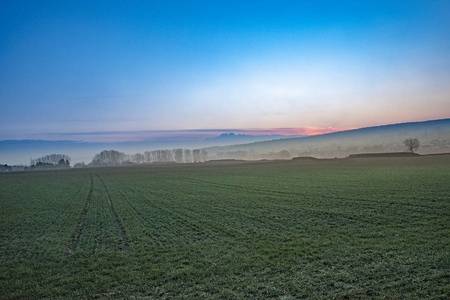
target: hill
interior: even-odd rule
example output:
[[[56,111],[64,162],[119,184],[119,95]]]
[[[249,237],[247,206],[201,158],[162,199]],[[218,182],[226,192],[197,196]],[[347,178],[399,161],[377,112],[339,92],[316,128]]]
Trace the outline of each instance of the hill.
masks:
[[[267,141],[283,139],[290,138],[301,138],[306,136],[298,135],[294,136],[276,135],[252,135],[240,134],[228,133],[224,133],[214,138],[206,138],[205,142],[212,146],[223,146],[241,144],[245,144],[250,143]]]
[[[224,159],[226,158],[263,159],[286,158],[288,152],[290,157],[311,156],[320,158],[345,157],[351,154],[366,153],[402,152],[407,150],[403,144],[404,139],[412,137],[419,139],[421,145],[418,151],[421,154],[429,154],[450,152],[450,119],[442,119],[420,122],[402,123],[371,127],[357,129],[307,137],[268,141],[231,146],[221,147],[209,147],[207,150],[211,157]]]

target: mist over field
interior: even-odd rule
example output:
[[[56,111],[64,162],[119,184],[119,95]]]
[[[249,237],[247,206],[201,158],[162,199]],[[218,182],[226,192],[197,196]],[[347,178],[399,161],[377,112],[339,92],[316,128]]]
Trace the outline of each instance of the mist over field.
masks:
[[[203,134],[200,138],[193,139],[192,135],[179,133],[179,135],[166,138],[162,140],[155,139],[147,141],[136,140],[138,141],[118,142],[95,142],[95,139],[89,142],[65,140],[14,140],[0,141],[0,163],[5,163],[11,165],[26,165],[30,163],[30,158],[35,158],[52,153],[65,153],[72,157],[72,163],[82,162],[83,161],[87,163],[91,162],[95,154],[105,150],[116,150],[130,154],[141,153],[148,151],[182,148],[183,149],[193,149],[204,148],[214,146],[221,146],[250,143],[260,141],[298,137],[297,135],[291,135],[287,136],[279,135],[253,135],[237,133],[223,133],[218,136],[208,137]],[[97,135],[102,135],[108,137],[112,135],[117,136],[118,134],[126,136],[132,139],[136,135],[132,133],[97,133]]]
[[[403,143],[404,139],[412,137],[419,139],[421,144],[417,153],[424,154],[446,153],[450,152],[450,119],[423,122],[397,124],[324,134],[309,136],[281,135],[253,135],[238,133],[223,133],[216,137],[200,138],[196,140],[188,140],[193,136],[185,135],[183,140],[135,141],[117,143],[99,142],[90,142],[30,140],[18,141],[0,141],[0,163],[12,165],[28,165],[31,158],[36,158],[53,153],[63,153],[69,155],[72,160],[72,165],[82,162],[88,164],[93,160],[94,155],[104,150],[116,150],[130,155],[141,154],[147,151],[182,149],[205,149],[208,153],[208,159],[248,159],[252,160],[267,159],[288,159],[299,156],[311,156],[317,158],[324,158],[345,157],[351,154],[366,153],[401,152],[408,151]]]
[[[342,158],[352,154],[371,153],[379,153],[402,152],[408,151],[404,144],[404,140],[409,137],[417,138],[420,142],[420,146],[416,152],[423,154],[450,153],[450,119],[432,121],[396,124],[374,127],[364,128],[321,135],[311,136],[300,138],[293,138],[240,145],[216,147],[211,147],[207,148],[211,156],[216,156],[217,158],[256,159],[262,159],[285,158],[308,156],[319,158]],[[283,158],[278,154],[282,151],[287,151]]]

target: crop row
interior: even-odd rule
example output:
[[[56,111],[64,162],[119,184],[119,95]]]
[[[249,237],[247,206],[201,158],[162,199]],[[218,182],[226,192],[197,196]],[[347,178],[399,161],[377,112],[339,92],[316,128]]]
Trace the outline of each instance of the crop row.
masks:
[[[450,177],[448,157],[424,157],[419,159],[372,160],[337,160],[302,162],[219,163],[141,166],[0,175],[0,262],[4,271],[0,275],[1,290],[0,299],[43,298],[217,298],[385,298],[444,298],[450,291],[448,255],[450,231]]]

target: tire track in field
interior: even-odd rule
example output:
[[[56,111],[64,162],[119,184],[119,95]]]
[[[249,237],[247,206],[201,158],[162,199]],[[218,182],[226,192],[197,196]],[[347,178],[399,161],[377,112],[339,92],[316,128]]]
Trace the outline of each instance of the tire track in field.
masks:
[[[80,195],[82,191],[86,181],[86,176],[83,180],[82,184],[81,184],[79,189],[77,192],[71,199],[68,203],[63,209],[48,226],[47,225],[40,236],[34,239],[34,241],[41,239],[49,230],[50,228],[56,224],[57,220],[61,218],[63,214],[67,211],[70,206],[73,205],[73,201]]]
[[[128,210],[131,215],[135,218],[144,229],[148,227],[153,229],[153,224],[148,221],[144,216],[144,214],[133,205],[128,199],[126,195],[121,191],[116,189],[117,191],[121,196],[124,202],[128,204],[128,205],[134,213],[133,213]],[[152,237],[158,237],[160,241],[159,243],[158,240],[154,239],[153,241],[155,244],[160,246],[164,244],[161,238],[161,234],[158,234],[158,232],[154,232],[154,233],[150,235],[150,234],[146,232],[146,234]]]
[[[97,173],[97,176],[104,187],[106,192],[111,215],[112,215],[115,226],[119,236],[119,242],[118,240],[119,248],[120,250],[125,251],[129,249],[129,244],[127,235],[122,223],[115,209],[108,189],[106,185],[100,176]]]
[[[90,186],[88,196],[87,196],[85,204],[81,213],[78,219],[74,233],[73,232],[71,243],[69,249],[69,254],[73,254],[75,251],[78,245],[83,232],[83,229],[86,218],[87,213],[90,205],[93,192],[94,186],[93,178],[91,173],[89,173],[90,179]]]

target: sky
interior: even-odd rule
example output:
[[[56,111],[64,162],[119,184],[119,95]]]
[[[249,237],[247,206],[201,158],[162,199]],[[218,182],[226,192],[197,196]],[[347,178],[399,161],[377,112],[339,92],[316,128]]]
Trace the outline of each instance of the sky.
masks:
[[[231,131],[260,134],[312,134],[387,124],[450,118],[450,0],[402,1],[106,1],[44,1],[0,0],[0,140],[23,139],[62,139],[90,141],[91,136],[113,137],[117,141],[149,138],[175,132],[194,133]]]

